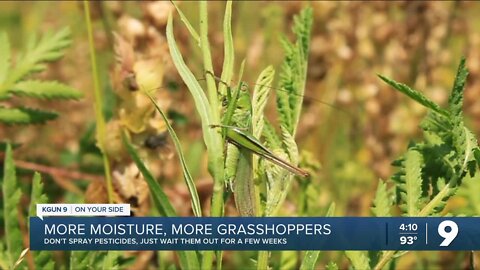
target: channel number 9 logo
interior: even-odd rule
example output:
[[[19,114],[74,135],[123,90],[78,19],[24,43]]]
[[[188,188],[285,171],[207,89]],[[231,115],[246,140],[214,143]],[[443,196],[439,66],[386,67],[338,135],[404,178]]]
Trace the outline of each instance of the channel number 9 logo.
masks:
[[[459,228],[458,230],[458,225],[453,221],[449,220],[445,220],[440,223],[438,227],[438,233],[441,237],[445,238],[444,239],[440,245],[441,246],[449,246],[451,242],[455,239],[458,234]]]

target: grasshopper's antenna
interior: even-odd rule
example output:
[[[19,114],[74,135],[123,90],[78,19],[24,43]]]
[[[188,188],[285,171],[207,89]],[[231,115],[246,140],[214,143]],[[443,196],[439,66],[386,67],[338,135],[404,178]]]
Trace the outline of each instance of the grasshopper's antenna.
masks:
[[[340,107],[313,97],[307,95],[303,95],[292,92],[289,92],[286,90],[267,85],[254,83],[251,85],[257,86],[264,87],[268,88],[272,90],[277,90],[287,92],[292,95],[294,95],[300,97],[304,97],[337,110],[348,115],[348,116],[353,117],[350,112]],[[217,81],[227,87],[230,87],[230,85],[219,77],[214,75],[212,71],[208,70],[206,70],[205,75],[209,75]],[[160,86],[145,90],[149,92],[159,90],[168,87],[164,85],[160,85]],[[202,81],[206,80],[206,76],[199,78],[197,78],[197,81]],[[138,89],[143,89],[143,87],[136,84],[136,80],[135,83],[134,87]],[[246,86],[248,85],[244,84],[242,86],[242,90],[244,90]],[[129,78],[130,80],[136,78]]]
[[[206,70],[205,73],[205,75],[209,75],[218,82],[222,84],[228,88],[229,87],[231,86],[226,82],[224,81],[219,77],[213,74],[213,72],[209,70]],[[206,78],[204,77],[203,79],[205,80]]]
[[[306,95],[299,94],[282,89],[274,87],[267,85],[257,84],[253,84],[253,85],[262,87],[266,87],[272,90],[277,90],[281,91],[286,92],[289,94],[294,95],[300,97],[304,97],[308,99],[309,99],[337,110],[348,115],[348,116],[353,117],[350,112],[340,107],[336,106],[332,104],[310,96]]]
[[[308,99],[329,107],[333,109],[337,110],[353,118],[353,115],[348,111],[340,107],[313,97],[306,95],[299,94],[292,92],[287,91],[287,90],[267,85],[254,83],[251,85],[269,88],[269,89],[287,92],[288,94],[300,97],[304,97]],[[211,76],[220,83],[221,83],[227,87],[230,87],[230,85],[219,77],[214,75],[212,71],[206,70],[205,73]],[[206,80],[206,76],[202,78],[198,79],[198,81],[205,80]],[[246,86],[247,85],[242,85],[242,91],[244,86],[245,88]]]

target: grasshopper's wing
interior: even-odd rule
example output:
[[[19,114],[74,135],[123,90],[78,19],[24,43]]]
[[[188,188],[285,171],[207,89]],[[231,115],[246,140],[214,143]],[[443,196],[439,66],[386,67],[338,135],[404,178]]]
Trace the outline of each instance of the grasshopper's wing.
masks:
[[[241,147],[246,148],[258,155],[283,168],[295,174],[304,177],[308,177],[309,173],[299,168],[276,156],[267,148],[253,136],[245,132],[238,128],[228,128],[227,132],[227,136],[230,141],[235,144]]]

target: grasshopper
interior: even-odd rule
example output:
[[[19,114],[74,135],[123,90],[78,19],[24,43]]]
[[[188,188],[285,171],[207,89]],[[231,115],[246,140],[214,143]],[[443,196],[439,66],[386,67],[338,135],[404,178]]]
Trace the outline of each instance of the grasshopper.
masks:
[[[241,82],[234,93],[229,93],[228,96],[231,99],[228,105],[227,109],[221,125],[209,125],[214,128],[223,128],[222,135],[231,143],[239,147],[245,148],[249,150],[253,153],[299,176],[306,177],[309,175],[306,171],[301,169],[278,157],[249,132],[247,130],[251,128],[243,128],[231,125],[232,119],[235,109],[242,109],[248,111],[245,113],[251,114],[251,104],[248,93],[243,89],[245,82]],[[217,80],[219,80],[219,78],[215,76],[211,72],[207,71],[206,73],[212,76]],[[250,122],[252,119],[241,119],[244,121]],[[227,84],[227,89],[231,89]],[[221,81],[219,82],[226,84],[225,82]],[[240,106],[236,105],[240,102]]]
[[[234,194],[235,203],[239,212],[242,216],[255,216],[257,213],[258,202],[259,198],[256,198],[255,186],[253,176],[253,163],[252,154],[255,154],[297,175],[304,177],[308,177],[309,173],[293,165],[277,156],[250,133],[252,129],[251,111],[252,113],[250,94],[244,89],[245,83],[241,81],[238,86],[232,90],[227,84],[227,93],[228,103],[221,124],[214,124],[209,126],[213,128],[221,128],[222,137],[228,141],[226,157],[226,168],[227,166],[226,180]],[[212,73],[207,72],[212,76],[218,80]],[[236,179],[232,185],[231,181],[232,179]],[[235,164],[234,169],[229,167]],[[236,159],[231,162],[232,159]]]
[[[226,137],[229,142],[239,147],[245,148],[249,150],[253,153],[283,168],[296,175],[304,177],[308,177],[309,173],[306,171],[297,167],[282,159],[278,157],[270,150],[266,147],[257,139],[252,135],[241,128],[233,126],[219,125],[211,125],[211,127],[220,127],[226,129]]]

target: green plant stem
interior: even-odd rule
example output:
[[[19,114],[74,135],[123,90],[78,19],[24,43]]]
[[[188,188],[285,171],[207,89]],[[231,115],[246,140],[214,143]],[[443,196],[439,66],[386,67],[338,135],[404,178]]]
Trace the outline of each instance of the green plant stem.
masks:
[[[207,1],[200,1],[200,40],[201,48],[203,59],[204,70],[213,73],[213,67],[212,60],[208,38],[208,20]],[[208,98],[211,105],[211,111],[212,121],[215,123],[219,123],[220,115],[220,110],[221,108],[218,99],[216,84],[214,78],[211,76],[206,76]]]
[[[445,185],[445,187],[419,212],[418,217],[424,217],[429,215],[432,211],[436,204],[437,206],[441,200],[446,196],[447,196],[448,192],[451,187],[451,186],[455,186],[457,181],[457,176],[456,178],[452,180],[449,184]],[[377,264],[374,269],[377,270],[381,270],[392,258],[395,254],[396,251],[388,251],[383,254],[381,258]]]
[[[200,43],[204,64],[204,69],[213,73],[213,67],[211,55],[208,38],[208,22],[207,1],[200,1]],[[223,199],[224,187],[224,182],[223,167],[221,168],[212,168],[213,170],[214,183],[211,207],[211,216],[223,216],[223,211],[224,203]],[[208,98],[211,106],[210,111],[211,119],[213,123],[220,123],[220,116],[221,108],[218,99],[217,91],[215,82],[213,76],[206,76]],[[205,251],[203,256],[201,268],[206,270],[210,270],[212,267],[214,251]],[[217,162],[213,162],[213,164],[218,164]]]
[[[100,88],[94,44],[93,37],[93,33],[91,20],[89,6],[89,1],[84,0],[84,13],[86,22],[89,44],[90,56],[90,60],[92,69],[92,73],[94,84],[94,92],[95,100],[94,105],[96,120],[97,136],[97,143],[102,153],[102,157],[107,188],[107,194],[109,203],[113,203],[113,188],[111,175],[110,168],[110,164],[107,156],[104,150],[105,150],[104,146],[106,134],[106,127],[105,120],[102,113],[102,109],[103,99],[102,94]]]
[[[259,270],[263,270],[268,269],[268,262],[270,251],[260,251],[258,252],[257,265],[257,269]]]

